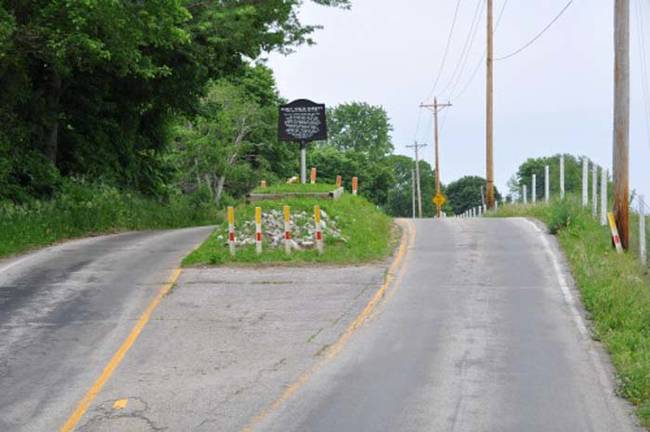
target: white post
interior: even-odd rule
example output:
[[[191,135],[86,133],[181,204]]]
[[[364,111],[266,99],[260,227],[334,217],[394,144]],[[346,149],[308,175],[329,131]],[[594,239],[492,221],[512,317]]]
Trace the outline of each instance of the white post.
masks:
[[[234,208],[230,206],[227,209],[227,214],[229,234],[228,237],[229,251],[231,256],[234,256],[236,251],[235,248],[235,230],[234,225],[235,221],[234,212]]]
[[[528,203],[527,192],[527,186],[525,185],[523,185],[523,203],[526,204]]]
[[[645,203],[644,196],[640,194],[639,199],[639,218],[640,248],[640,257],[642,265],[647,266],[646,241],[646,227]]]
[[[533,205],[535,203],[536,203],[537,194],[536,189],[536,174],[533,174],[532,177],[532,186],[531,195]]]
[[[482,205],[478,207],[478,216],[481,217],[482,215],[483,210],[483,206]]]
[[[499,201],[495,199],[495,211],[498,210],[498,206],[499,206],[498,202]]]
[[[582,165],[582,205],[587,207],[588,203],[588,165],[589,163],[586,157],[584,157]]]
[[[545,202],[548,203],[550,198],[550,168],[547,164],[545,167]]]
[[[601,204],[600,221],[601,225],[606,226],[607,224],[608,200],[608,194],[607,190],[608,186],[608,173],[607,169],[603,168],[601,172],[601,188],[600,192],[601,194]]]
[[[320,206],[316,205],[314,208],[315,233],[315,240],[317,249],[319,254],[322,254],[324,249],[324,245],[321,224],[321,213]]]
[[[560,199],[564,199],[564,155],[560,155]]]
[[[258,255],[262,253],[262,211],[261,207],[255,207],[255,214],[256,236],[255,240],[256,246],[256,252]]]
[[[592,170],[592,214],[595,219],[598,214],[598,167],[594,162]]]
[[[291,251],[291,236],[290,207],[285,205],[283,209],[284,221],[284,240],[285,252],[290,255]]]

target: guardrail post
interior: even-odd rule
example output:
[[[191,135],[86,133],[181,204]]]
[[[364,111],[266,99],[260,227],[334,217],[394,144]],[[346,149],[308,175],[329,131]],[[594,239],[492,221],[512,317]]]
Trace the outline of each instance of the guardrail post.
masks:
[[[321,225],[321,214],[320,205],[315,205],[314,208],[315,233],[315,240],[317,249],[320,255],[323,253],[324,247],[323,237]]]
[[[642,265],[647,266],[647,259],[646,246],[647,248],[646,240],[646,227],[645,200],[643,195],[639,195],[639,227],[640,243],[639,241],[640,249],[640,257]]]
[[[284,223],[284,240],[285,252],[290,255],[291,252],[291,230],[290,211],[290,207],[286,205],[283,207]]]
[[[234,226],[235,222],[234,209],[231,205],[227,209],[228,228],[229,232],[228,237],[229,251],[231,256],[234,256],[236,251],[235,248],[235,228]]]
[[[255,239],[256,247],[256,252],[258,255],[262,253],[262,211],[261,207],[255,207],[255,215],[256,235]]]

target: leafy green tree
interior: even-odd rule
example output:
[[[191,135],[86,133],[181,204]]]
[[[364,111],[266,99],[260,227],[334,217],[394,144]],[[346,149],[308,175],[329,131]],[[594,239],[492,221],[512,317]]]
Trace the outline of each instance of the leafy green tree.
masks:
[[[341,104],[328,110],[327,116],[329,137],[328,144],[342,151],[353,151],[363,153],[371,160],[378,160],[392,153],[393,147],[390,134],[392,129],[387,113],[382,107],[359,102]]]
[[[483,203],[482,199],[481,188],[485,191],[486,181],[484,178],[477,176],[465,176],[451,183],[447,186],[446,191],[448,202],[452,209],[454,214],[459,215],[472,208],[478,207]],[[501,195],[495,186],[495,195],[497,200],[501,200]]]
[[[302,24],[296,15],[302,0],[269,0],[254,2],[234,0],[186,0],[112,1],[9,0],[0,3],[0,115],[0,187],[0,196],[17,199],[17,189],[35,193],[44,193],[56,184],[57,174],[51,175],[49,164],[65,175],[80,175],[156,193],[164,189],[173,170],[165,161],[164,152],[169,139],[169,126],[176,115],[193,115],[208,82],[242,74],[248,61],[273,50],[286,52],[303,43],[311,43],[310,35],[316,27]],[[348,0],[313,0],[322,5],[348,7]]]

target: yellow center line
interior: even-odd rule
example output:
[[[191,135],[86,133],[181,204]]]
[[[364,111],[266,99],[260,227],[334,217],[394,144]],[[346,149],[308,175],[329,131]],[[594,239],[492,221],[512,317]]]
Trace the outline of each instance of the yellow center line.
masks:
[[[77,406],[75,410],[65,423],[59,430],[59,432],[68,432],[73,431],[96,397],[122,361],[126,354],[136,341],[154,311],[162,300],[170,291],[180,276],[182,270],[179,268],[174,271],[169,280],[163,286],[142,314],[128,336],[108,363],[99,377],[94,383]]]
[[[301,374],[296,381],[286,388],[277,399],[258,414],[240,431],[243,432],[252,432],[255,427],[273,412],[276,411],[302,387],[306,384],[313,375],[321,369],[326,362],[334,358],[343,348],[357,329],[367,320],[384,297],[389,286],[395,281],[394,291],[402,278],[395,279],[402,265],[404,257],[415,238],[415,225],[410,221],[405,221],[401,224],[407,228],[402,235],[398,251],[388,270],[382,286],[377,290],[366,306],[334,344],[330,346],[321,359],[309,369]]]

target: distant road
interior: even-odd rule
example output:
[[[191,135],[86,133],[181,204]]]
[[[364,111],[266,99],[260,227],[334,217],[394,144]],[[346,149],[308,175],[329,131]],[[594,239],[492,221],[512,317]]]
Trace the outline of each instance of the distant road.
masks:
[[[401,281],[388,296],[374,320],[359,330],[342,352],[287,401],[254,429],[268,431],[322,431],[559,432],[620,432],[638,430],[627,406],[613,394],[609,371],[593,342],[588,338],[577,308],[566,303],[574,294],[569,286],[562,288],[564,271],[554,251],[553,239],[525,219],[461,219],[436,223],[430,220],[417,221],[417,241],[407,257]]]
[[[131,330],[135,321],[189,251],[209,234],[211,227],[181,230],[129,233],[74,241],[16,259],[0,262],[0,431],[55,431],[62,425]]]

